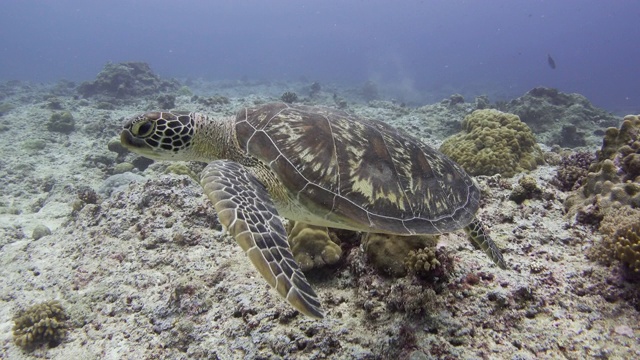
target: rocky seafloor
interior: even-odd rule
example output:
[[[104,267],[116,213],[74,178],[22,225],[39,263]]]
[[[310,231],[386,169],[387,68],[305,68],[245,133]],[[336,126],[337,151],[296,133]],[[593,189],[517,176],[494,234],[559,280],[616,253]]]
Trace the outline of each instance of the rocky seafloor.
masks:
[[[587,258],[588,250],[603,238],[597,229],[566,215],[564,200],[570,193],[553,185],[558,165],[543,165],[527,174],[537,182],[541,195],[518,204],[509,198],[523,173],[513,177],[477,176],[485,198],[479,212],[511,268],[502,271],[481,252],[472,248],[462,230],[439,237],[438,253],[448,269],[438,276],[393,278],[375,269],[359,244],[345,244],[339,263],[307,274],[327,313],[323,321],[305,318],[277,296],[259,276],[234,240],[223,233],[207,197],[189,176],[165,173],[169,163],[153,163],[122,151],[113,145],[124,119],[143,111],[164,107],[200,111],[215,115],[231,115],[244,106],[279,100],[284,91],[296,92],[300,102],[338,107],[403,128],[434,147],[459,130],[462,119],[474,110],[490,107],[521,114],[546,150],[560,146],[570,151],[599,149],[606,128],[619,126],[622,119],[592,106],[578,94],[559,94],[549,89],[533,89],[533,102],[523,98],[492,104],[485,96],[466,102],[456,95],[434,104],[412,106],[384,99],[370,83],[356,90],[302,83],[231,82],[219,83],[166,81],[161,79],[114,85],[106,75],[93,82],[79,85],[73,83],[39,84],[8,82],[0,84],[0,259],[0,358],[5,359],[390,359],[640,359],[640,287],[618,263],[607,266]],[[60,326],[66,329],[59,340],[19,347],[12,332],[17,315],[32,305],[56,299],[67,314]]]

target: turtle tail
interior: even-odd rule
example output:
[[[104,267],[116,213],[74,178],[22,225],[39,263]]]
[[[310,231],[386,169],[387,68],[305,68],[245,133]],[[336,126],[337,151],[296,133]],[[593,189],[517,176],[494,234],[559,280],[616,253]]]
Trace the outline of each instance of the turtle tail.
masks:
[[[483,224],[475,217],[464,229],[470,238],[474,247],[482,249],[491,259],[496,264],[502,269],[507,269],[507,265],[502,255],[500,250],[488,234]]]

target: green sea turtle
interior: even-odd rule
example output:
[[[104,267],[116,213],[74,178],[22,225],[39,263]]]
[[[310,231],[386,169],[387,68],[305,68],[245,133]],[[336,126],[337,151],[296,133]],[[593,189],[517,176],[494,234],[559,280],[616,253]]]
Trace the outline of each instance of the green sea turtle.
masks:
[[[202,173],[200,182],[216,211],[220,222],[245,251],[253,264],[270,285],[293,306],[305,315],[317,318],[323,317],[320,301],[293,257],[280,216],[294,221],[308,224],[366,232],[398,235],[439,234],[464,228],[476,246],[481,248],[502,268],[506,268],[502,255],[474,215],[479,207],[480,191],[470,176],[458,165],[439,152],[382,122],[363,119],[345,112],[324,107],[272,103],[242,110],[233,118],[210,118],[204,114],[191,112],[150,112],[134,117],[125,124],[121,134],[121,143],[131,151],[156,160],[191,160],[209,163]]]

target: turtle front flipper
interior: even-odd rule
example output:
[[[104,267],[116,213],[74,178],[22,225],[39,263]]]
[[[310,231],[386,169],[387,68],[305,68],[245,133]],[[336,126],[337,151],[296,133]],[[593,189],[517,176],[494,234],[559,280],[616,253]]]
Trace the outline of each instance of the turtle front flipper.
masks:
[[[241,165],[231,161],[220,160],[210,163],[204,170],[201,177],[201,183],[205,193],[211,201],[218,215],[219,221],[234,238],[246,253],[255,267],[269,284],[296,309],[305,315],[315,318],[323,318],[320,301],[294,259],[287,240],[287,234],[269,194],[264,185]]]
[[[473,245],[481,249],[502,269],[507,269],[506,263],[498,247],[488,235],[482,223],[475,217],[464,229],[472,241]]]

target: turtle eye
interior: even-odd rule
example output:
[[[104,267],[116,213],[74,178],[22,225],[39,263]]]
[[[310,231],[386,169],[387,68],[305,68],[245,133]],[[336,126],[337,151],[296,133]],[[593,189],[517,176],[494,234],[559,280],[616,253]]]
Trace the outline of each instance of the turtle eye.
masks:
[[[132,132],[138,136],[145,137],[150,135],[153,130],[153,126],[151,122],[145,121],[146,122],[139,123],[134,125],[132,129],[133,130]]]

